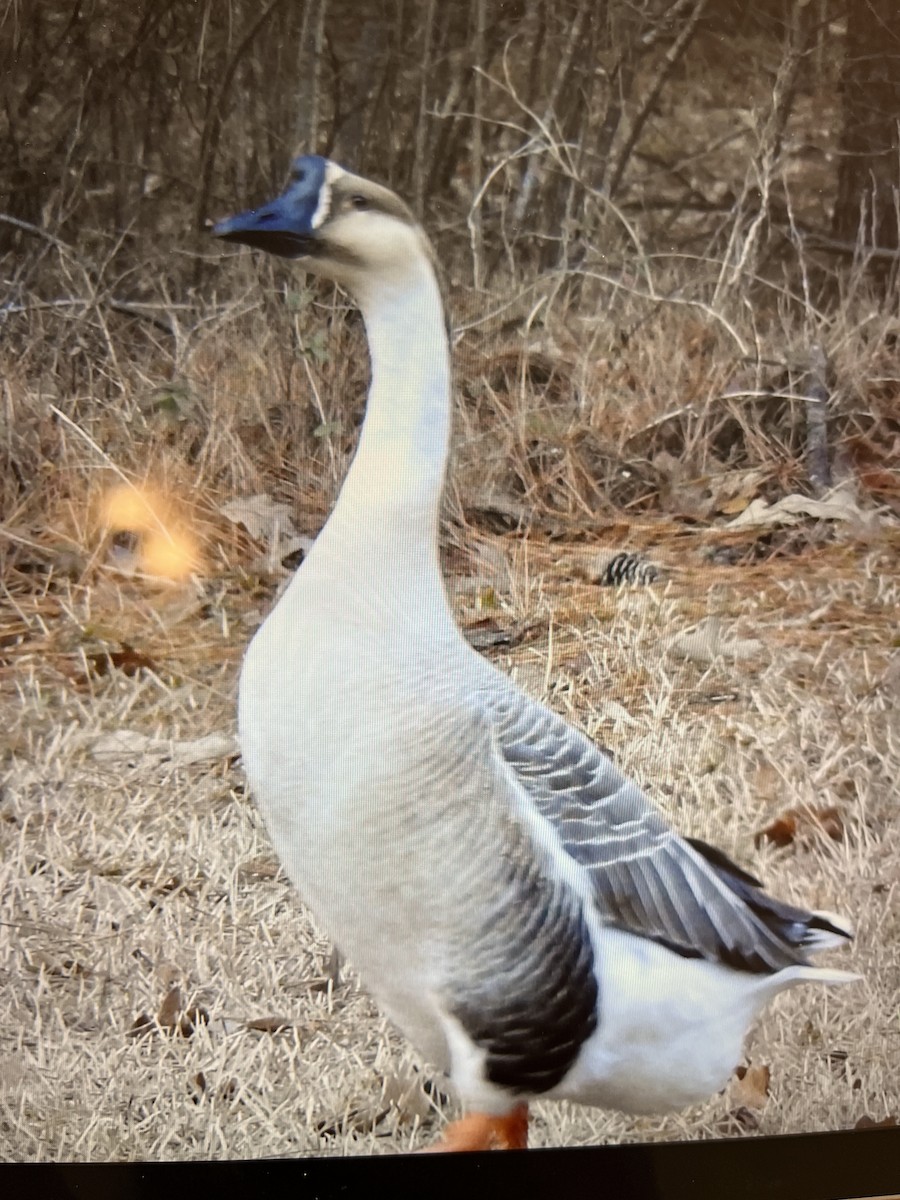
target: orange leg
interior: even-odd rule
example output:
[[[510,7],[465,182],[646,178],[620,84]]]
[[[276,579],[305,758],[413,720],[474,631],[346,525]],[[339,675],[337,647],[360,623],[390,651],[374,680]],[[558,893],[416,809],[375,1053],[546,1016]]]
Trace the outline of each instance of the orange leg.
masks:
[[[505,1116],[498,1117],[480,1113],[472,1113],[448,1125],[440,1142],[428,1148],[423,1152],[448,1152],[519,1149],[526,1149],[528,1136],[528,1106],[523,1102]]]

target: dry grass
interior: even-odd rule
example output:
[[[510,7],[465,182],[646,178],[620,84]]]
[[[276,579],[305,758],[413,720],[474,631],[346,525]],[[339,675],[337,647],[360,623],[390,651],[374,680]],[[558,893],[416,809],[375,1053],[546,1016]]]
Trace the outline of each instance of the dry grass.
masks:
[[[453,1104],[421,1088],[431,1078],[351,978],[329,984],[325,970],[329,951],[278,870],[233,758],[184,767],[161,756],[96,757],[100,735],[123,729],[183,740],[232,729],[238,655],[267,600],[232,581],[213,604],[191,584],[158,588],[141,579],[100,578],[89,587],[61,583],[19,610],[30,636],[9,647],[4,677],[0,980],[0,1157],[8,1159],[135,1159],[387,1152],[427,1143]],[[537,537],[492,539],[490,591],[469,570],[453,581],[460,621],[530,629],[504,665],[612,751],[684,829],[720,843],[787,898],[848,913],[859,925],[855,948],[834,958],[866,976],[861,985],[824,992],[806,988],[780,1000],[751,1038],[749,1059],[772,1068],[771,1095],[759,1111],[720,1096],[686,1114],[639,1120],[547,1103],[536,1107],[535,1146],[845,1128],[867,1113],[877,1118],[900,1112],[900,929],[898,925],[900,830],[895,810],[900,748],[894,717],[900,684],[893,641],[900,596],[896,532],[840,542],[746,571],[704,565],[702,538],[656,530],[654,557],[670,567],[668,580],[648,588],[604,591],[573,580],[558,549]],[[780,851],[754,847],[753,835],[785,809],[804,802],[838,808],[844,834],[838,842],[813,834]],[[660,650],[708,615],[719,615],[729,635],[760,640],[759,651],[746,661],[702,664]],[[131,675],[86,656],[101,624],[106,638],[139,646],[152,665]]]

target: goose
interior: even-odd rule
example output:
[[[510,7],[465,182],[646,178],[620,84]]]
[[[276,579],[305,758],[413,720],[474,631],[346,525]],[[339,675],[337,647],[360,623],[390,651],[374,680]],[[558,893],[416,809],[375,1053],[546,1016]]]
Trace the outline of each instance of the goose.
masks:
[[[439,563],[438,520],[449,446],[451,401],[448,335],[434,251],[408,206],[392,191],[317,155],[296,159],[283,195],[215,224],[214,236],[296,261],[304,271],[339,283],[363,313],[372,379],[357,449],[330,516],[293,579],[248,646],[239,685],[239,733],[246,773],[275,849],[300,896],[386,1014],[426,1060],[448,1074],[464,1109],[434,1148],[450,1151],[526,1147],[529,1101],[563,1099],[638,1114],[685,1107],[723,1089],[738,1062],[749,1026],[777,993],[799,983],[839,984],[859,978],[849,972],[812,966],[808,954],[844,943],[853,933],[843,918],[782,903],[718,849],[679,833],[587,737],[524,692],[469,645],[454,621]]]

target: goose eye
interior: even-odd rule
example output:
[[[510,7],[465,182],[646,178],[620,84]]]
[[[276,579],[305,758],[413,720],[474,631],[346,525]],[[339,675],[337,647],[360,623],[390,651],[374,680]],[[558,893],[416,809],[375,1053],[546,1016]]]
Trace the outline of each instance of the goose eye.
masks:
[[[350,202],[353,208],[360,211],[364,211],[370,208],[369,200],[364,196],[360,194],[355,194],[350,197]]]

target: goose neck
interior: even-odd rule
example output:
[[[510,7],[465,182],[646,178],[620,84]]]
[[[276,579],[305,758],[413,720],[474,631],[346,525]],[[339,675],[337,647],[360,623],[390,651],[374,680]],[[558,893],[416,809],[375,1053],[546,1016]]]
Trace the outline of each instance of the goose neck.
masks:
[[[383,286],[360,297],[371,359],[371,385],[359,444],[330,523],[345,536],[354,529],[364,539],[385,549],[399,540],[407,551],[437,559],[437,525],[450,435],[450,380],[449,351],[443,307],[437,282],[429,265],[423,264],[412,279]]]

